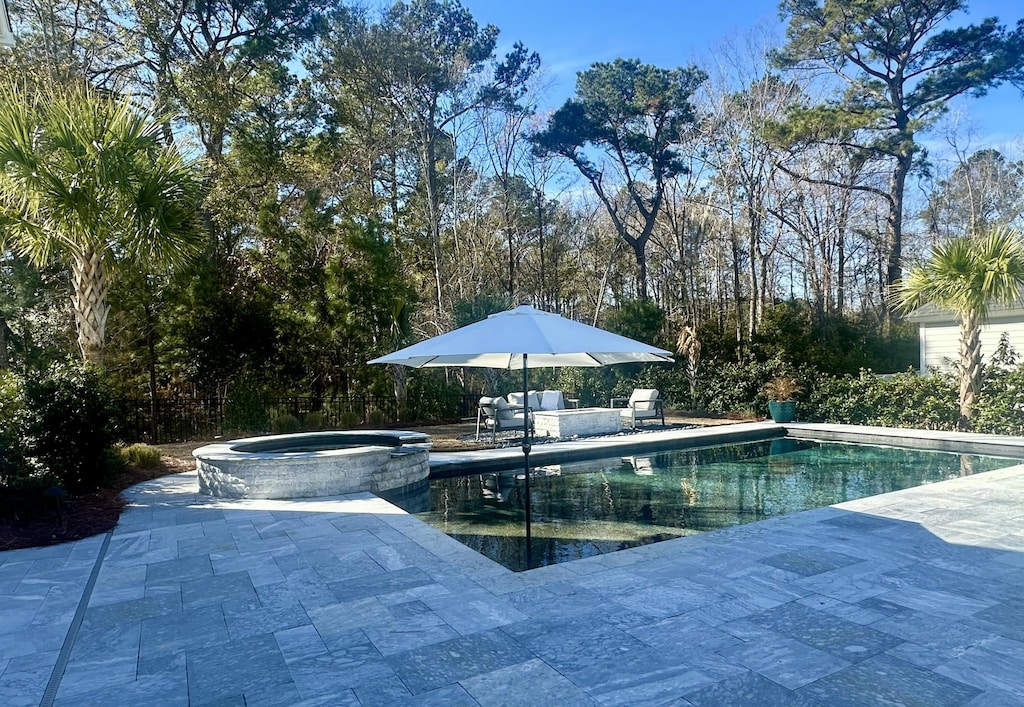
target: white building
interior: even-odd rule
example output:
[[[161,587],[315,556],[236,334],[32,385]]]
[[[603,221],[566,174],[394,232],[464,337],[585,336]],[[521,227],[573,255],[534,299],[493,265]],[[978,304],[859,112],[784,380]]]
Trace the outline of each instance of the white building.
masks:
[[[925,375],[931,367],[946,372],[952,371],[959,356],[959,342],[960,336],[959,323],[954,313],[939,309],[930,304],[921,307],[908,315],[905,320],[920,325],[919,337],[920,345],[920,372]],[[1005,333],[1011,347],[1019,355],[1024,355],[1024,304],[1018,304],[1011,307],[995,306],[990,308],[987,323],[982,326],[981,335],[983,361],[988,364],[1001,339]]]

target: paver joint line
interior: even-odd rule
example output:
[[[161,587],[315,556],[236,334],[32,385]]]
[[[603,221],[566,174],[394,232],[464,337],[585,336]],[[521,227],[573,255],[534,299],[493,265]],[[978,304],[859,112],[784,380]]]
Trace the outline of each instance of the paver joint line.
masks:
[[[112,536],[113,531],[108,531],[105,536],[96,558],[95,562],[58,657],[40,702],[40,707],[52,707],[66,668],[69,662],[72,651],[101,568]]]

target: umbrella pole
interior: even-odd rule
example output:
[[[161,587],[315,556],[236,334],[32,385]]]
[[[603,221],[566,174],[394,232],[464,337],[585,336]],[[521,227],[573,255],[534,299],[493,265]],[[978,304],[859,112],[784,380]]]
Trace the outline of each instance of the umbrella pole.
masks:
[[[524,434],[522,446],[524,457],[525,497],[525,529],[527,569],[532,569],[531,513],[530,476],[530,465],[529,456],[531,449],[530,430],[529,421],[530,417],[528,387],[528,369],[527,362],[528,356],[524,352],[523,357],[523,412]]]

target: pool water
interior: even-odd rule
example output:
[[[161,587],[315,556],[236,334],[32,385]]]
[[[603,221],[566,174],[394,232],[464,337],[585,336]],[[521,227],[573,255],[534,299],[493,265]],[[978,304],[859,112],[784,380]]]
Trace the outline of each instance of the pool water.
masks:
[[[863,445],[815,442],[785,439],[710,448],[660,452],[535,468],[531,480],[532,510],[532,540],[528,563],[525,539],[523,470],[431,480],[418,497],[395,498],[395,502],[429,524],[514,571],[558,563],[856,499],[1021,463],[1016,459]]]

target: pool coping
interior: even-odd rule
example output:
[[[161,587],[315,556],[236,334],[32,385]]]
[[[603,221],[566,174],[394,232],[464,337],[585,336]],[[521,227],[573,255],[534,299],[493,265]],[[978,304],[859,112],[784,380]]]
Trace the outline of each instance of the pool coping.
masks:
[[[819,423],[775,423],[766,421],[722,426],[647,431],[639,434],[607,436],[532,445],[530,456],[531,466],[583,460],[641,452],[695,448],[725,444],[771,440],[788,436],[814,440],[889,445],[941,451],[1024,457],[1024,437],[958,432]],[[522,468],[524,457],[521,447],[461,452],[430,452],[431,478],[436,478]]]

